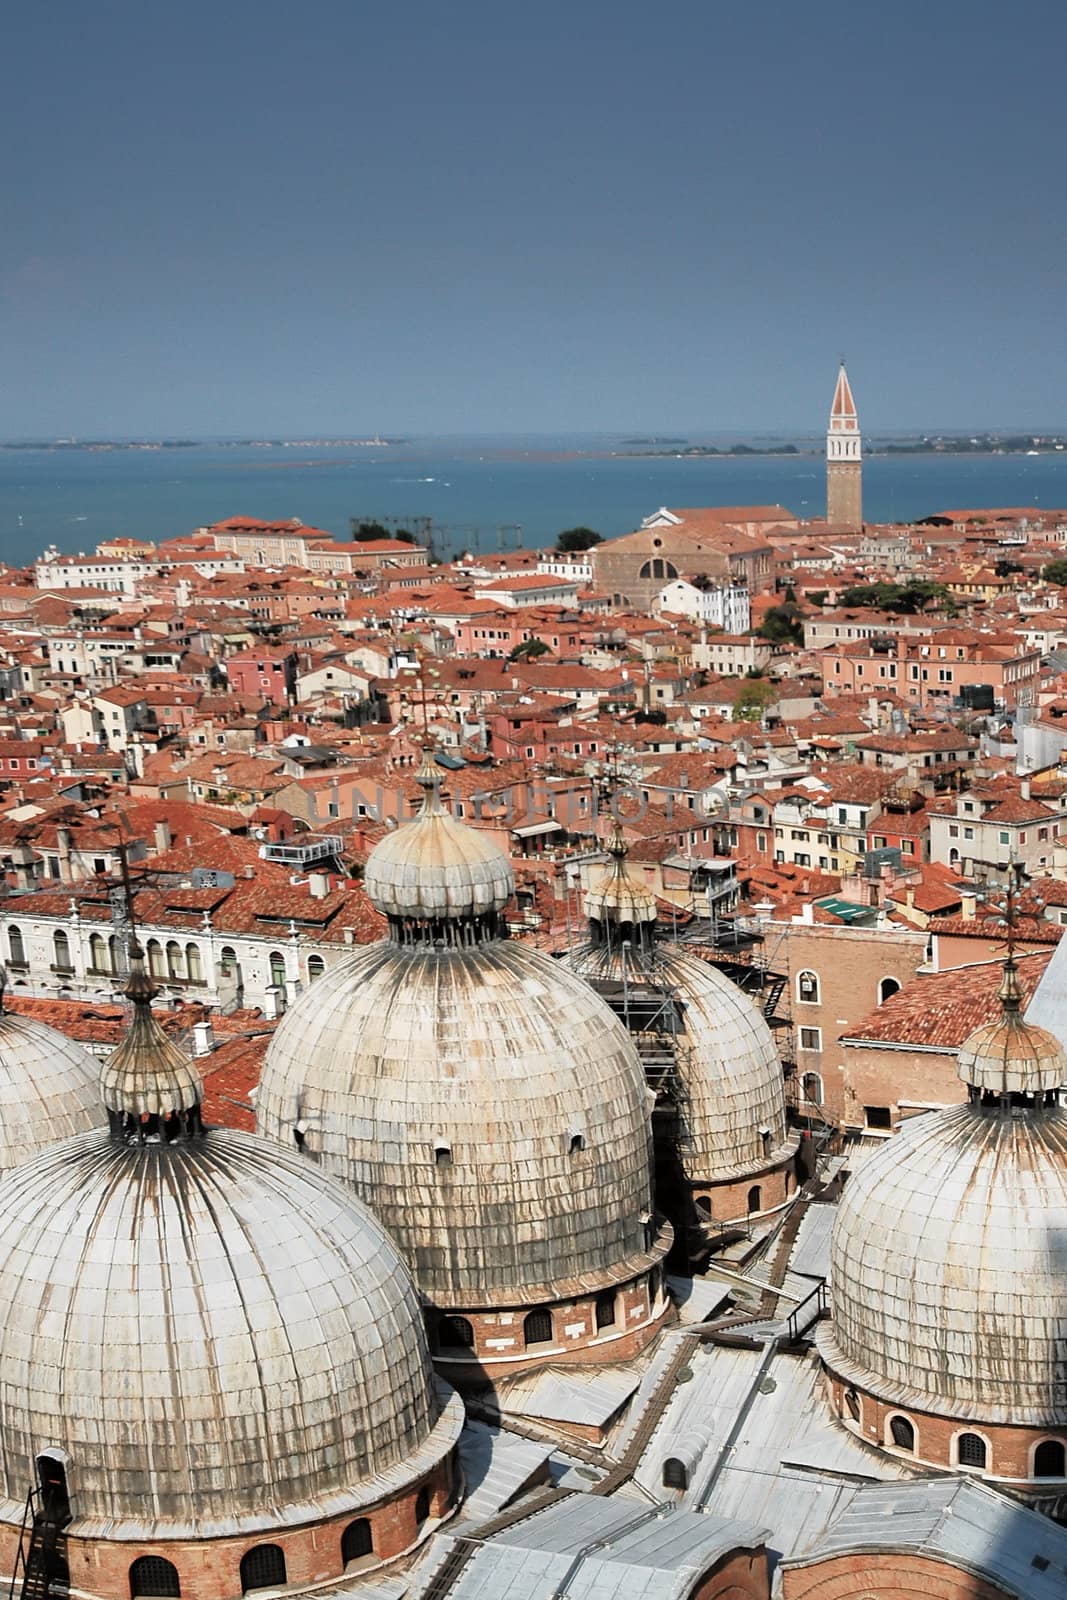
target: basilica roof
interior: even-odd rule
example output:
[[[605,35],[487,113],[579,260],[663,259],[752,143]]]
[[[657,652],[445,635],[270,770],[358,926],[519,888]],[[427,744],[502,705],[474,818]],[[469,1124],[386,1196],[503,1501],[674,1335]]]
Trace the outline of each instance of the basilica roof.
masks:
[[[0,1006],[0,1172],[22,1164],[57,1141],[98,1126],[107,1121],[99,1092],[99,1065],[84,1048],[42,1022],[24,1014],[9,1012]]]

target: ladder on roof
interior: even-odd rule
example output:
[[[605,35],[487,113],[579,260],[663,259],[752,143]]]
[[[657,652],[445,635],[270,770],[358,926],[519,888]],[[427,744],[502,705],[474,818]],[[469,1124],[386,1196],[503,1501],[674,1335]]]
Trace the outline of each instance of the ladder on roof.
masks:
[[[10,1600],[45,1600],[65,1600],[69,1593],[69,1569],[66,1552],[65,1528],[70,1519],[69,1503],[65,1491],[60,1497],[38,1489],[31,1489],[27,1497],[9,1592]]]

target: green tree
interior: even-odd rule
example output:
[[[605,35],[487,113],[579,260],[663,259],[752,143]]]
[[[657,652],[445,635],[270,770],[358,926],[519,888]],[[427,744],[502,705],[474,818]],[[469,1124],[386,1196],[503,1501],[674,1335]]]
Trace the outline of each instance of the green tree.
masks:
[[[549,648],[542,640],[534,638],[525,641],[514,647],[509,654],[507,660],[512,661],[531,660],[550,652]]]
[[[1042,578],[1055,585],[1067,586],[1067,559],[1061,558],[1046,564],[1041,573]]]
[[[756,631],[758,636],[773,643],[787,643],[802,644],[804,635],[802,618],[798,606],[787,604],[770,608]]]
[[[955,611],[955,604],[947,588],[942,584],[929,580],[912,579],[902,584],[880,581],[870,584],[853,586],[841,593],[840,602],[845,607],[873,608],[898,613],[911,614],[925,610],[934,605],[950,612]]]
[[[775,698],[775,690],[769,681],[760,677],[746,677],[742,684],[734,704],[734,721],[760,721],[767,707]]]
[[[410,544],[415,544],[414,534],[404,529],[392,531],[378,521],[350,519],[351,534],[353,542],[365,542],[382,539],[394,540]]]
[[[572,553],[585,551],[603,542],[601,534],[585,526],[579,526],[560,532],[554,549],[560,553]]]
[[[829,590],[820,590],[818,591],[809,591],[807,595],[808,601],[813,605],[820,608],[824,606],[828,597]]]

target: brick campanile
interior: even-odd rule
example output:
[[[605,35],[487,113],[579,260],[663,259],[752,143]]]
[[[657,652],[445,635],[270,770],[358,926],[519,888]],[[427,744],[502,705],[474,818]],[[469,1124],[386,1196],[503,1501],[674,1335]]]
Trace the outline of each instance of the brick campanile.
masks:
[[[842,360],[836,384],[827,435],[827,523],[847,531],[860,531],[862,527],[862,442],[857,412],[845,366]]]

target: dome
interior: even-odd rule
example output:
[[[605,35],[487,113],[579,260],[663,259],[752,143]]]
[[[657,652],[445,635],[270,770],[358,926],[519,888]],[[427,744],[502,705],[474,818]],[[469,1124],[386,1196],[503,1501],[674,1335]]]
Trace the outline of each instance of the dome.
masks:
[[[0,1009],[0,1172],[16,1167],[56,1142],[106,1123],[99,1090],[99,1064],[80,1045],[30,1016]]]
[[[380,840],[368,856],[363,885],[377,910],[391,919],[431,920],[440,918],[485,917],[501,911],[514,891],[514,880],[508,857],[487,834],[459,823],[442,807],[439,790],[440,778],[436,768],[425,764],[417,777],[427,794],[419,817]]]
[[[978,1421],[1064,1426],[1067,1417],[1067,1112],[1055,1104],[1029,1110],[972,1103],[912,1118],[851,1176],[839,1204],[832,1237],[831,1272],[833,1320],[820,1329],[818,1345],[827,1364],[848,1381],[892,1403]]]
[[[434,1389],[420,1311],[408,1272],[377,1222],[352,1194],[294,1153],[273,1149],[249,1134],[215,1132],[175,1144],[132,1145],[95,1131],[53,1147],[0,1181],[0,1358],[5,1376],[5,1403],[0,1418],[0,1490],[3,1520],[19,1522],[38,1452],[48,1447],[66,1450],[78,1533],[114,1538],[202,1538],[317,1520],[379,1498],[446,1455],[459,1431],[458,1401],[445,1401]]]
[[[1021,996],[1014,959],[1005,962],[1005,977],[1000,992],[1003,1012],[997,1019],[981,1026],[970,1035],[958,1052],[958,1076],[974,1089],[990,1095],[1047,1093],[1067,1084],[1067,1060],[1060,1042],[1053,1034],[1025,1020],[1021,1013]]]
[[[592,882],[585,895],[585,911],[588,918],[601,922],[610,921],[618,925],[654,923],[658,914],[655,896],[644,880],[627,868],[626,861],[626,850],[620,836],[612,845],[613,861]]]
[[[797,1148],[800,1133],[787,1131],[783,1071],[772,1033],[758,1007],[728,978],[709,963],[661,944],[656,951],[658,982],[673,989],[683,1008],[676,1060],[685,1095],[682,1111],[687,1141],[683,1149],[683,1161],[689,1179],[717,1182],[741,1177],[788,1158]]]
[[[705,961],[655,937],[656,898],[646,884],[628,865],[626,846],[618,830],[609,847],[613,860],[585,894],[585,911],[592,925],[592,942],[577,955],[577,969],[592,982],[620,985],[625,967],[627,985],[677,1003],[673,1027],[666,1015],[650,1025],[672,1051],[678,1083],[683,1167],[690,1182],[719,1183],[751,1174],[788,1159],[799,1143],[799,1134],[787,1132],[782,1064],[771,1032],[758,1008],[729,978]]]
[[[317,981],[285,1015],[268,1050],[256,1103],[259,1130],[290,1145],[296,1131],[327,1170],[347,1178],[401,1245],[421,1289],[439,1304],[496,1304],[565,1295],[618,1277],[619,1263],[643,1251],[650,1201],[648,1096],[642,1067],[626,1031],[607,1005],[573,971],[530,948],[495,938],[468,949],[377,943]]]
[[[151,1001],[159,993],[143,966],[143,952],[134,945],[131,975],[125,993],[134,1003],[134,1017],[121,1043],[109,1056],[102,1071],[97,1094],[112,1117],[128,1111],[137,1116],[163,1116],[189,1110],[202,1100],[202,1083],[196,1068],[180,1047],[165,1034],[151,1011]]]

